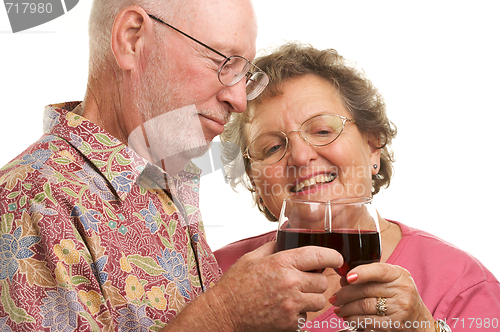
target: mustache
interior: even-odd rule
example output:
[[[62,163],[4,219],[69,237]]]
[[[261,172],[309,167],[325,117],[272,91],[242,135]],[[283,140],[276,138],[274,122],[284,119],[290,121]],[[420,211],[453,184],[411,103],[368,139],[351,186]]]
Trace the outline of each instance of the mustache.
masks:
[[[198,111],[198,113],[209,118],[217,119],[217,120],[221,121],[225,124],[229,121],[231,116],[231,112],[220,107],[216,108],[218,109],[203,109]]]

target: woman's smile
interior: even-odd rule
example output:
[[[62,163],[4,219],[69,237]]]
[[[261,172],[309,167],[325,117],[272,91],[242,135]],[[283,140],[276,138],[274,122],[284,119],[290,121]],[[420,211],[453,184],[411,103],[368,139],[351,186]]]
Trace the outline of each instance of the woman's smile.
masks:
[[[328,174],[320,174],[309,177],[304,179],[300,179],[296,181],[296,184],[289,190],[293,193],[299,194],[309,194],[318,191],[322,187],[326,186],[332,183],[336,179],[337,175],[336,173],[332,173]]]

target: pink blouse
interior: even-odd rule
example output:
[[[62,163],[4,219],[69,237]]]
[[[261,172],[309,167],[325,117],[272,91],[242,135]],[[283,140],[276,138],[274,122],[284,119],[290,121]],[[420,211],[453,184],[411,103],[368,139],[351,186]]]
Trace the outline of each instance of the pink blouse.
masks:
[[[429,233],[395,222],[401,229],[403,237],[386,263],[401,266],[409,271],[415,281],[421,297],[435,319],[445,319],[453,332],[466,331],[500,331],[500,284],[493,274],[489,271],[475,258],[467,253]],[[276,238],[276,232],[272,231],[261,235],[235,242],[215,251],[215,255],[224,273],[241,256]],[[309,331],[321,332],[326,331],[336,331],[343,328],[343,320],[335,315],[332,307],[312,321],[304,322],[302,327]]]

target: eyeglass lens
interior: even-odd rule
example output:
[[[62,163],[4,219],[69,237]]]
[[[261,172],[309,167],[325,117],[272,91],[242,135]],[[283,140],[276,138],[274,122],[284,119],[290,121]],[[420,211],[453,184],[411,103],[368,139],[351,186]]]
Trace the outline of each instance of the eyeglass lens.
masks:
[[[180,30],[158,18],[150,14],[147,14],[153,19],[171,28],[197,43],[207,48],[226,59],[221,66],[218,73],[219,81],[225,86],[232,86],[240,81],[246,75],[246,88],[247,100],[251,100],[258,96],[265,88],[269,81],[269,77],[257,67],[243,57],[235,55],[230,57],[228,57],[193,37]],[[250,71],[250,67],[254,67],[254,71]]]
[[[258,96],[264,89],[267,85],[269,80],[267,75],[254,66],[245,58],[238,56],[231,56],[224,62],[219,71],[219,79],[222,84],[226,86],[232,86],[240,81],[244,77],[246,76],[246,88],[247,100],[251,100]],[[251,72],[251,67],[253,67],[257,71]]]
[[[303,139],[313,145],[318,146],[323,146],[333,142],[339,137],[343,130],[345,120],[335,115],[319,115],[307,120],[301,125],[300,132]],[[274,132],[261,135],[249,144],[248,149],[248,156],[254,161],[264,164],[272,164],[278,162],[285,155],[287,148],[287,137],[284,133],[278,132]]]

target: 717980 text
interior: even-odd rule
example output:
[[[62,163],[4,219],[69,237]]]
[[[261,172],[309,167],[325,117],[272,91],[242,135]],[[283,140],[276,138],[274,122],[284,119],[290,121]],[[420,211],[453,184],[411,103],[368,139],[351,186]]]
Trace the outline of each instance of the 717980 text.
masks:
[[[499,318],[450,318],[452,319],[445,320],[452,330],[455,328],[482,329],[497,329],[499,326]]]

